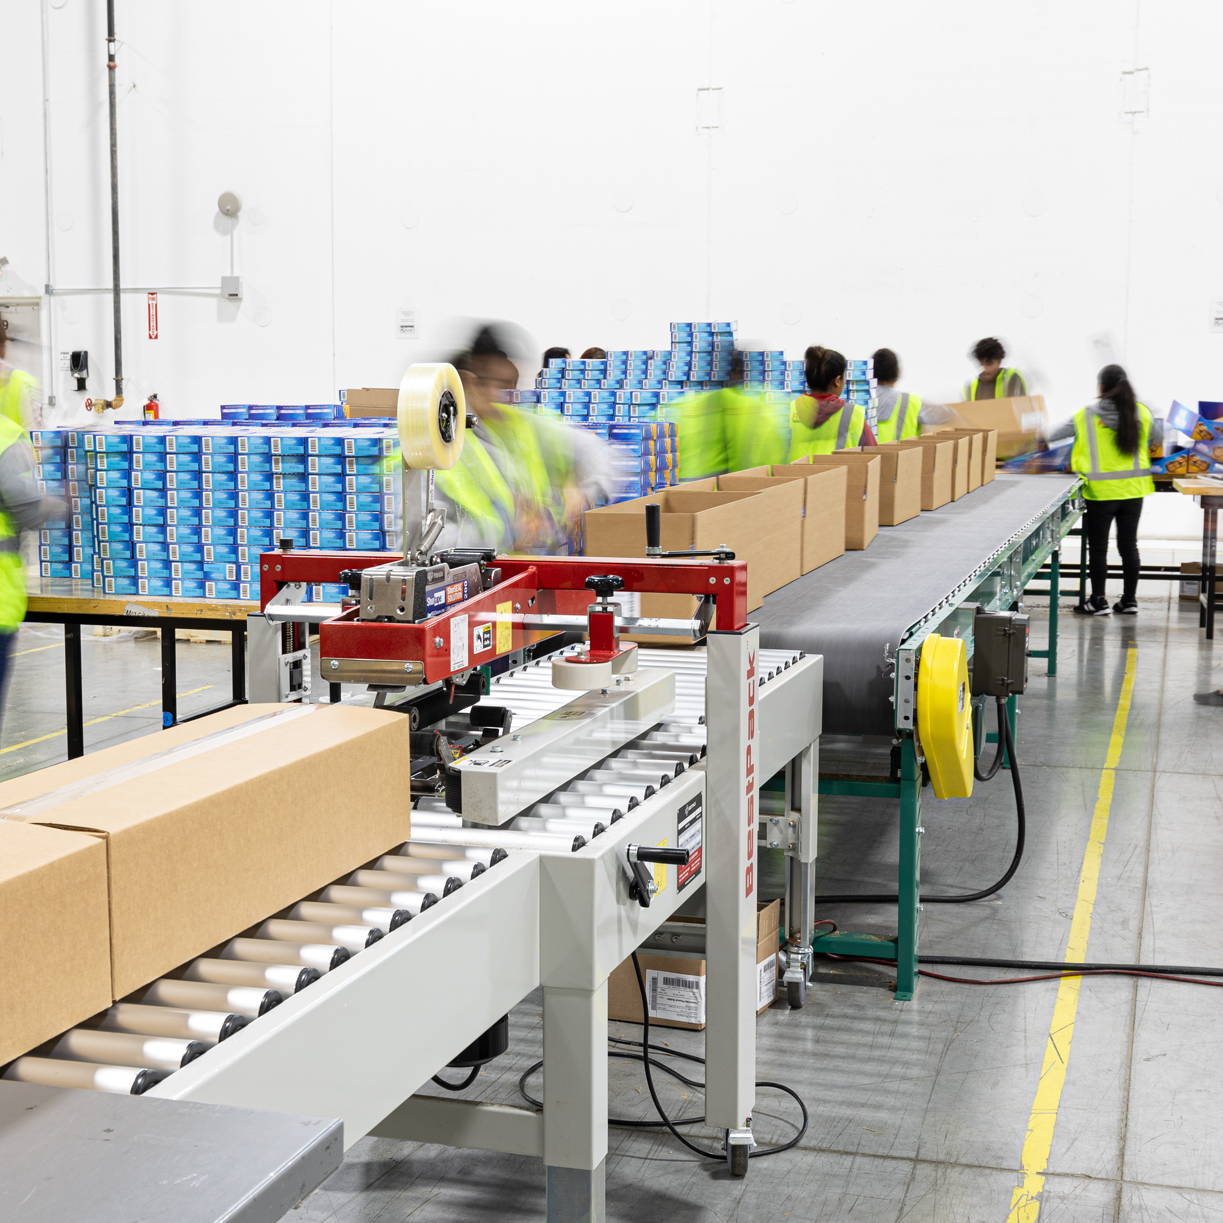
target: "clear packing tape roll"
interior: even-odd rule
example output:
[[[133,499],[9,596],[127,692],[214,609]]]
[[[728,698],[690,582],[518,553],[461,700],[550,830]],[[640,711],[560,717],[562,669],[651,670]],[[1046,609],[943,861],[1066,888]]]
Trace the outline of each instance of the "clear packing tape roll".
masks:
[[[466,413],[464,391],[458,371],[448,363],[422,364],[410,366],[401,382],[397,410],[398,430],[404,466],[413,469],[448,470],[457,463],[463,447]]]

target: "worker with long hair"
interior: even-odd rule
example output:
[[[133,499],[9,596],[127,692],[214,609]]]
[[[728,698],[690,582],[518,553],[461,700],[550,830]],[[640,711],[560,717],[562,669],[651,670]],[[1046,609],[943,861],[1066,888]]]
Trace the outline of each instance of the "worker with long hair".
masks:
[[[1138,401],[1123,367],[1111,363],[1098,372],[1098,402],[1079,410],[1071,420],[1049,434],[1049,442],[1074,436],[1070,468],[1085,478],[1084,494],[1085,506],[1084,530],[1088,551],[1092,594],[1073,609],[1083,615],[1136,614],[1140,556],[1136,538],[1144,498],[1155,490],[1150,468],[1150,450],[1162,443],[1162,421],[1154,417],[1148,407]],[[1106,595],[1108,542],[1114,520],[1123,569],[1123,595],[1110,609]]]
[[[863,407],[840,398],[845,385],[846,359],[841,353],[811,345],[805,352],[804,369],[808,392],[794,400],[790,416],[791,434],[790,463],[809,455],[825,454],[848,447],[876,444],[876,439],[866,420]]]

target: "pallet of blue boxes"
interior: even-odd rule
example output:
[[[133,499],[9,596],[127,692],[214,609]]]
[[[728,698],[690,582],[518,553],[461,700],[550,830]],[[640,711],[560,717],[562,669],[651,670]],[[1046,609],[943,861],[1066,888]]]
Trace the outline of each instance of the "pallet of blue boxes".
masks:
[[[401,487],[396,429],[380,421],[366,427],[339,420],[332,426],[312,422],[293,427],[280,422],[246,426],[175,426],[173,422],[152,422],[83,434],[95,542],[93,585],[102,594],[249,600],[258,599],[258,556],[288,538],[297,548],[380,551],[396,548],[401,528]],[[321,597],[334,592],[311,591]]]
[[[49,519],[38,533],[38,571],[41,577],[90,580],[92,574],[93,530],[87,491],[86,465],[81,433],[67,430],[33,430],[30,435],[35,457],[35,476],[43,494],[66,503],[66,512]]]

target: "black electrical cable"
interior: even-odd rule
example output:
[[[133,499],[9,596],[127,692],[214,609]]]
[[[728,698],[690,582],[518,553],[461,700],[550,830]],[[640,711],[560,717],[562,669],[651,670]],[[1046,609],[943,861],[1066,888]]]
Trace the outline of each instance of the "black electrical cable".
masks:
[[[1006,719],[1005,697],[996,698],[999,723],[998,744],[994,760],[988,772],[984,773],[981,772],[978,759],[974,758],[974,776],[976,780],[984,782],[992,780],[999,770],[1005,757],[1005,741],[1002,722]]]
[[[703,1158],[721,1160],[725,1158],[725,1152],[705,1149],[689,1141],[676,1127],[704,1123],[704,1116],[671,1120],[663,1109],[654,1086],[650,1067],[655,1066],[694,1089],[704,1090],[705,1084],[688,1079],[673,1068],[646,1055],[650,1051],[704,1065],[705,1059],[693,1054],[662,1048],[649,1042],[649,1012],[647,996],[637,954],[633,952],[632,957],[643,1010],[643,1040],[639,1042],[609,1037],[614,1043],[631,1045],[645,1050],[641,1055],[621,1050],[609,1050],[609,1056],[624,1057],[642,1061],[651,1098],[661,1121],[645,1121],[609,1117],[609,1124],[617,1127],[656,1128],[663,1124],[685,1146]],[[802,1115],[802,1124],[793,1138],[778,1146],[753,1148],[749,1153],[749,1158],[759,1158],[780,1153],[795,1147],[806,1134],[809,1124],[809,1114],[803,1099],[787,1085],[769,1081],[756,1081],[755,1086],[779,1090],[791,1096],[797,1103]],[[526,1089],[526,1082],[544,1063],[540,1061],[527,1068],[519,1078],[519,1091],[527,1101],[536,1107],[543,1107],[543,1102],[531,1096]]]
[[[468,1075],[464,1080],[457,1084],[451,1083],[443,1079],[436,1075],[432,1076],[432,1081],[445,1089],[456,1092],[464,1090],[474,1082],[479,1072],[479,1066],[473,1066]]]
[[[967,903],[984,899],[1000,891],[1013,877],[1022,859],[1026,836],[1026,812],[1009,719],[1005,715],[1004,703],[1000,700],[1000,749],[1004,746],[1010,762],[1010,771],[1015,795],[1017,822],[1016,845],[1012,861],[1003,876],[990,887],[972,893],[948,896],[921,894],[919,900],[923,903]],[[899,903],[898,894],[853,894],[849,895],[826,895],[813,897],[816,903]]]

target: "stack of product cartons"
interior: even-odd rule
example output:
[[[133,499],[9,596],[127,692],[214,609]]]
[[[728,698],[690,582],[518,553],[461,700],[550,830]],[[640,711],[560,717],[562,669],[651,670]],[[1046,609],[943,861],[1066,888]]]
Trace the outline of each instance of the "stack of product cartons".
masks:
[[[648,495],[678,483],[679,457],[675,423],[666,421],[650,422],[616,422],[609,427],[608,438],[614,448],[614,474],[611,501],[615,502]]]
[[[873,430],[877,420],[877,381],[874,376],[873,359],[848,360],[845,378],[845,386],[842,397],[847,401],[862,407],[866,415],[866,420]]]
[[[87,506],[83,515],[80,511],[81,500],[75,487],[85,482],[84,452],[71,442],[81,435],[63,430],[33,430],[30,435],[35,455],[35,476],[40,489],[45,495],[65,503],[65,510],[46,521],[38,533],[38,573],[43,577],[88,579],[91,573],[92,529]]]

